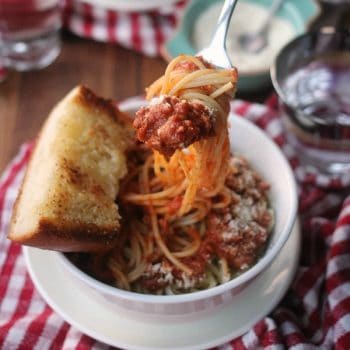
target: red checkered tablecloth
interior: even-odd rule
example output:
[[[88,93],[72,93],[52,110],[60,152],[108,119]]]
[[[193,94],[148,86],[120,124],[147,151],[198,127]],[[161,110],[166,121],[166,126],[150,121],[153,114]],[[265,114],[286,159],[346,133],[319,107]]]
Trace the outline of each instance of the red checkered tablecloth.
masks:
[[[307,171],[299,166],[297,157],[286,142],[282,131],[280,119],[275,108],[275,102],[271,101],[267,105],[253,104],[238,100],[232,103],[232,111],[250,120],[261,128],[279,145],[294,169],[299,185],[299,214],[302,226],[302,254],[296,277],[288,292],[280,304],[267,316],[258,322],[251,330],[241,337],[219,347],[222,350],[289,349],[298,350],[321,349],[350,350],[350,184],[349,175],[338,178],[328,178],[314,171]],[[11,210],[33,146],[29,143],[22,146],[18,154],[7,168],[0,181],[0,349],[104,349],[109,347],[85,335],[67,323],[49,307],[37,292],[26,269],[20,246],[6,239]]]
[[[75,34],[83,37],[105,42],[117,43],[124,47],[129,48],[149,56],[155,56],[159,54],[163,43],[171,36],[181,17],[184,8],[188,0],[182,0],[172,5],[154,11],[142,12],[118,12],[96,7],[84,2],[75,0],[65,0],[64,13],[64,27]]]

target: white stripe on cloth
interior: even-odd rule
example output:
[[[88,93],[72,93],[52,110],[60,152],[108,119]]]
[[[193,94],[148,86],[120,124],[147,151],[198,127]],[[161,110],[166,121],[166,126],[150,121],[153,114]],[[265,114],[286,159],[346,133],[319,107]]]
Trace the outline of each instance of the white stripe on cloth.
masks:
[[[101,7],[96,6],[92,6],[88,5],[89,9],[90,9],[94,24],[95,23],[100,22],[100,25],[104,25],[107,27],[105,24],[107,23],[107,12],[109,11]]]
[[[339,219],[343,219],[345,217],[349,215],[350,217],[350,204],[349,204],[344,208],[343,208],[339,216]]]
[[[259,104],[257,104],[254,103],[250,105],[246,112],[245,117],[254,122],[255,122],[260,118],[266,113],[270,111],[268,109],[266,106]]]
[[[23,159],[27,151],[29,146],[28,144],[25,144],[21,146],[19,151],[17,155],[15,157],[8,165],[0,177],[0,187],[6,182],[8,178],[13,167],[20,163]]]
[[[276,328],[276,324],[274,320],[272,318],[268,317],[266,319],[265,317],[265,322],[267,325],[267,331],[275,330]]]
[[[346,225],[343,225],[338,227],[333,233],[331,243],[334,244],[346,241],[346,240],[350,240],[350,224]]]
[[[156,31],[151,22],[150,17],[146,16],[141,16],[139,19],[139,23],[140,27],[139,30],[139,34],[141,39],[142,51],[143,52],[150,56],[154,56],[158,54],[156,35]]]
[[[116,23],[111,27],[109,31],[114,34],[110,35],[110,37],[113,37],[113,42],[117,42],[117,43],[121,42],[119,37],[118,36],[118,27],[117,22],[119,21],[120,17],[119,13],[117,16],[116,14]]]
[[[117,40],[127,47],[130,48],[132,47],[132,43],[131,36],[132,38],[131,21],[130,16],[125,13],[121,12],[119,13],[118,14],[117,21],[118,21],[117,25],[115,29],[115,32]]]
[[[252,328],[251,330],[246,333],[241,339],[246,349],[251,350],[249,349],[254,349],[258,347],[260,341],[255,332]]]
[[[327,331],[327,332],[321,345],[320,344],[320,348],[325,350],[329,350],[333,349],[334,345],[334,334],[333,327],[330,327]]]
[[[305,318],[308,318],[313,312],[319,308],[319,290],[321,285],[324,280],[325,276],[322,274],[317,280],[307,293],[305,294],[303,298],[303,302],[304,308],[306,312],[304,315]]]
[[[1,223],[0,232],[2,233],[6,233],[7,231],[10,220],[12,209],[18,193],[20,185],[23,179],[25,170],[25,167],[22,167],[16,174],[7,188],[5,194],[3,206],[3,209],[1,217]]]
[[[86,33],[84,33],[84,20],[82,15],[80,14],[84,12],[84,11],[82,2],[78,2],[74,1],[73,11],[71,16],[69,16],[69,19],[68,26],[74,33],[78,33],[80,35],[86,35]]]
[[[253,328],[242,337],[242,341],[247,350],[255,350],[261,348],[259,345],[260,341],[260,339],[255,332]],[[266,332],[268,332],[278,329],[274,320],[268,317],[264,318],[264,322],[267,327]],[[266,347],[263,349],[276,350],[282,350],[283,346],[280,344],[273,344],[275,345],[270,345],[267,349]]]
[[[185,5],[182,4],[181,6],[178,4],[174,6],[173,7],[170,3],[169,5],[165,5],[158,10],[159,15],[163,15],[168,16],[168,15],[172,15],[174,16],[176,21],[177,21],[181,18],[185,8]],[[171,23],[168,19],[164,19],[164,21],[164,23],[162,23],[162,28],[163,34],[167,31],[169,30],[169,34],[173,32],[174,28],[175,29]],[[163,18],[160,16],[160,20],[161,18],[163,21]],[[166,36],[167,38],[170,36]]]
[[[26,269],[23,258],[20,256],[15,260],[12,273],[7,285],[7,288],[2,301],[0,304],[0,326],[5,324],[11,319],[15,312],[19,301],[20,301],[20,296],[22,289],[25,285]]]
[[[331,310],[335,308],[339,303],[348,298],[350,298],[350,282],[347,282],[340,285],[333,290],[328,296],[328,302]],[[349,331],[350,329],[350,323],[349,325]]]
[[[251,104],[243,100],[236,99],[232,101],[231,100],[230,107],[231,112],[235,113],[235,111],[240,109],[240,108],[245,105],[249,105]]]
[[[297,177],[301,180],[304,181],[307,176],[311,176],[310,175],[315,177],[315,181],[316,183],[320,176],[321,177],[320,184],[322,184],[324,186],[328,185],[328,184],[330,180],[320,174],[319,173],[315,167],[311,166],[300,166],[295,172]]]
[[[25,167],[24,167],[18,171],[10,186],[8,187],[6,191],[2,214],[1,226],[0,231],[6,235],[8,231],[12,213],[13,206],[18,194],[20,186],[22,182],[24,175],[25,171]]]
[[[79,343],[84,334],[72,326],[70,326],[67,333],[66,334],[65,339],[62,345],[62,349],[75,349]]]
[[[30,301],[30,304],[25,316],[16,321],[10,329],[7,335],[3,344],[3,349],[10,349],[11,344],[21,344],[24,337],[26,335],[27,329],[30,325],[33,318],[39,314],[45,309],[46,305],[42,300],[40,296],[35,292],[34,292],[33,296]],[[21,260],[22,256],[17,260]]]
[[[320,342],[323,338],[323,333],[321,329],[317,329],[313,335],[312,335],[311,339],[312,343],[315,343],[316,344]]]
[[[168,21],[167,23],[162,26],[161,31],[165,41],[170,38],[173,34],[174,30],[173,25],[172,27]]]
[[[306,172],[304,168],[299,166],[294,169],[294,173],[297,179],[300,179],[298,180],[302,181],[304,180],[306,176]],[[287,153],[284,151],[284,147],[286,147],[287,145],[286,143],[282,149],[283,151],[286,155],[288,157]],[[294,155],[294,150],[292,149],[290,145],[288,145],[288,146],[292,151]]]
[[[158,9],[158,13],[161,15],[165,15],[165,16],[173,14],[174,16],[174,13],[177,17],[183,12],[182,7],[170,4],[165,4],[160,6],[163,6]]]
[[[335,342],[342,336],[345,334],[350,332],[350,315],[348,314],[346,314],[338,320],[334,326],[334,338]]]
[[[8,232],[12,209],[21,183],[25,172],[26,165],[24,165],[17,173],[7,188],[4,197],[4,204],[2,212],[0,214],[1,215],[0,222],[0,268],[4,263],[7,256],[7,252],[10,242],[7,238],[7,234]],[[24,153],[20,159],[21,160],[23,159]]]
[[[73,32],[78,34],[81,35],[82,35],[84,31],[83,29],[84,27],[83,22],[80,16],[78,16],[75,14],[73,14],[69,19],[69,26]]]
[[[72,349],[76,348],[81,338],[82,334],[82,333],[78,331],[78,330],[71,326],[70,326],[67,333],[66,334],[64,341],[62,345],[62,349]]]
[[[274,119],[270,121],[265,129],[265,130],[270,136],[270,137],[274,138],[281,135],[282,133],[282,125],[279,119]]]
[[[0,271],[4,265],[8,253],[8,249],[11,243],[7,238],[5,231],[6,230],[0,230]],[[0,303],[0,311],[1,309],[1,304],[3,303]]]
[[[329,278],[334,274],[343,270],[346,269],[350,268],[350,258],[348,253],[340,255],[338,255],[331,258],[327,265],[327,269],[326,274],[327,278]]]
[[[54,346],[53,342],[56,336],[65,322],[59,315],[54,312],[48,317],[48,318],[45,323],[42,333],[37,341],[37,342],[34,347],[33,350],[38,350],[47,349],[51,347],[49,346]]]
[[[296,154],[294,150],[289,144],[286,143],[282,145],[282,151],[288,159],[290,159],[296,156]]]
[[[344,172],[341,177],[341,181],[344,186],[349,186],[350,184],[350,172],[348,171],[346,172]]]
[[[231,345],[228,343],[223,345],[222,345],[218,347],[217,346],[217,350],[231,350],[233,349]]]
[[[324,187],[328,185],[330,181],[330,179],[326,176],[323,174],[318,173],[317,169],[316,171],[315,169],[314,173],[317,174],[317,178],[316,181],[317,185],[322,186],[320,187]]]
[[[107,11],[103,9],[96,7],[92,7],[91,12],[92,10],[92,15],[94,19],[99,19],[93,21],[92,24],[91,34],[92,38],[98,41],[104,41],[104,42],[108,40],[108,25],[105,23],[108,23],[107,18]]]

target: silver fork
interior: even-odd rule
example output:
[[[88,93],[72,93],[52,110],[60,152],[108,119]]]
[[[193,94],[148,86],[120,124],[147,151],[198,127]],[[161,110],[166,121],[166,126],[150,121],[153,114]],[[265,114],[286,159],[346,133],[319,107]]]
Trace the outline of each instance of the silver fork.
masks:
[[[216,28],[210,43],[209,46],[203,49],[196,54],[197,56],[201,56],[207,61],[218,67],[225,68],[232,68],[232,64],[230,59],[227,53],[226,46],[226,41],[227,33],[233,11],[235,7],[238,0],[225,0],[217,23]]]
[[[252,53],[258,53],[267,46],[268,42],[268,34],[271,22],[275,15],[283,4],[285,0],[274,0],[271,6],[267,16],[263,23],[261,27],[257,32],[251,33],[244,33],[239,36],[238,40],[242,48],[246,51]]]

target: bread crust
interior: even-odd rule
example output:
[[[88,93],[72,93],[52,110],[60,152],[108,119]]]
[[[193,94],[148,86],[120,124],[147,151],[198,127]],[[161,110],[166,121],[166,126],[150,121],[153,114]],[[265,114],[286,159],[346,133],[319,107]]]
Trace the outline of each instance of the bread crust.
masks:
[[[89,191],[94,198],[101,199],[101,206],[94,206],[95,211],[107,209],[111,218],[106,224],[94,223],[94,220],[87,221],[67,219],[60,211],[59,206],[73,194],[59,192],[56,198],[60,200],[48,202],[50,209],[55,205],[54,211],[58,213],[54,219],[43,212],[38,219],[34,228],[28,225],[28,229],[18,229],[19,212],[23,199],[23,192],[27,190],[28,176],[36,171],[33,165],[34,158],[38,157],[37,150],[40,139],[45,131],[45,127],[50,121],[51,114],[44,124],[37,138],[27,169],[14,205],[8,235],[9,239],[18,243],[44,249],[55,250],[65,252],[78,252],[101,251],[111,249],[116,239],[120,225],[120,218],[117,205],[112,198],[108,198],[103,188],[97,183],[84,187],[88,180],[88,174],[79,171],[79,164],[73,166],[64,158],[60,159],[60,169],[62,173],[56,176],[64,177],[69,185],[76,186],[80,192]],[[120,144],[124,151],[130,141],[131,135],[131,125],[129,117],[125,114],[119,111],[111,100],[107,100],[94,94],[91,90],[83,86],[79,86],[69,93],[64,103],[85,108],[92,114],[96,114],[98,119],[102,115],[107,117],[120,128],[125,128],[125,138]]]
[[[44,218],[42,218],[39,223],[38,230],[32,233],[30,239],[26,240],[25,244],[30,246],[39,247],[43,249],[52,249],[64,252],[95,251],[107,250],[112,248],[117,237],[118,231],[118,227],[96,226],[98,225],[80,223],[78,224],[58,224],[57,222]]]
[[[121,124],[128,129],[134,131],[132,124],[132,120],[127,113],[125,113],[119,110],[114,102],[110,99],[106,99],[96,95],[93,91],[86,87],[82,85],[78,87],[78,92],[75,97],[77,103],[90,109],[95,109],[101,111],[111,118],[112,120],[116,121]]]

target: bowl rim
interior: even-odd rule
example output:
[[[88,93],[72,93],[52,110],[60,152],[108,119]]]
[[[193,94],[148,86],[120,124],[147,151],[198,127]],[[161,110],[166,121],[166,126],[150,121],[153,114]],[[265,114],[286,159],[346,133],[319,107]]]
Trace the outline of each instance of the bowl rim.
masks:
[[[169,44],[185,40],[188,45],[189,43],[191,47],[195,52],[195,49],[190,39],[188,39],[189,35],[188,30],[185,29],[185,22],[189,20],[192,24],[193,28],[195,21],[189,19],[189,17],[191,10],[200,0],[193,0],[185,9],[182,17],[173,34],[166,40],[162,46],[161,50],[161,54],[167,62],[171,60],[174,56],[169,50]],[[247,71],[239,71],[239,76],[243,78],[255,78],[258,76],[264,76],[269,75],[271,65],[273,62],[265,68],[255,69]],[[304,27],[302,31],[305,33],[305,30],[310,27],[313,20],[319,16],[322,11],[321,6],[318,1],[314,0],[307,0],[315,6],[314,13],[303,23]],[[211,6],[220,1],[222,0],[215,0]],[[254,0],[247,0],[247,2],[254,3]],[[295,34],[298,32],[294,30]]]
[[[276,241],[255,264],[246,271],[229,281],[211,288],[189,293],[173,295],[162,295],[144,294],[120,289],[106,284],[88,275],[77,267],[61,252],[52,251],[51,254],[56,254],[61,263],[78,278],[92,288],[101,292],[105,295],[109,295],[121,299],[152,304],[174,304],[201,300],[221,295],[235,288],[243,285],[254,278],[268,267],[278,254],[288,239],[297,218],[297,209],[298,205],[297,196],[297,187],[295,178],[291,168],[287,160],[279,148],[265,133],[252,123],[231,113],[228,118],[234,118],[236,122],[246,124],[254,134],[260,133],[261,135],[274,151],[274,157],[278,157],[284,169],[284,178],[288,178],[287,182],[291,185],[288,189],[290,193],[291,199],[290,214],[285,225],[282,229]],[[144,100],[135,98],[121,103],[119,106],[123,111],[130,111],[140,107],[144,104]]]
[[[272,84],[274,88],[277,93],[278,97],[283,103],[285,106],[292,107],[287,101],[285,94],[278,80],[277,75],[277,63],[285,52],[287,50],[301,40],[306,39],[304,38],[311,37],[317,35],[334,35],[338,33],[346,33],[350,35],[350,28],[339,28],[332,26],[325,26],[318,28],[311,31],[303,33],[294,38],[294,39],[282,47],[282,48],[276,57],[271,65],[270,70],[270,75]]]

